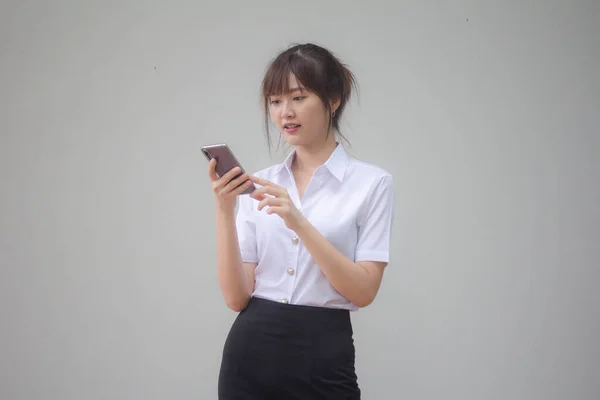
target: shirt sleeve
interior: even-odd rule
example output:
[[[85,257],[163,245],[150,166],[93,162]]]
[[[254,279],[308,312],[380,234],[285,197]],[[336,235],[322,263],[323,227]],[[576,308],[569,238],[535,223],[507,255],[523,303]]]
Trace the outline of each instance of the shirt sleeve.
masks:
[[[355,253],[355,262],[364,261],[389,262],[390,243],[394,212],[394,203],[393,180],[391,175],[385,175],[375,183],[363,206],[358,228],[358,238]]]
[[[243,262],[258,262],[255,215],[253,205],[253,199],[247,195],[242,195],[238,197],[239,201],[238,209],[236,217],[236,225],[237,233],[241,256]]]

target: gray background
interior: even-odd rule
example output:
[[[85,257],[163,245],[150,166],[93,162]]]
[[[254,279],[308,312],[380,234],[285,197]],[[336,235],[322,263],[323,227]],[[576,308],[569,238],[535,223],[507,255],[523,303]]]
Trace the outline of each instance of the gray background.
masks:
[[[392,258],[377,302],[354,315],[358,375],[366,399],[600,399],[600,272],[600,115],[600,9],[598,1],[390,2],[307,1],[295,2],[270,1],[226,3],[190,1],[122,2],[2,1],[0,8],[0,266],[0,399],[214,399],[222,343],[235,314],[225,308],[216,280],[213,202],[200,145],[227,141],[248,170],[256,171],[282,159],[285,148],[270,158],[265,145],[257,92],[267,61],[290,43],[312,41],[331,48],[354,70],[361,88],[360,98],[348,111],[343,125],[355,156],[388,169],[396,179],[396,206]]]

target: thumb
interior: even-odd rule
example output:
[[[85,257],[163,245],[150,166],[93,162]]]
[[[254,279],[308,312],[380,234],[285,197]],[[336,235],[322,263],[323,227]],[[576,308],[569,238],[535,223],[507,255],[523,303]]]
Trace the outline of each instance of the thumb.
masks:
[[[209,176],[211,180],[211,181],[215,181],[219,179],[215,169],[216,164],[216,160],[214,158],[210,160],[208,167]]]
[[[249,196],[254,199],[258,201],[262,201],[267,196],[262,193],[260,193],[258,189],[254,191],[249,195]]]

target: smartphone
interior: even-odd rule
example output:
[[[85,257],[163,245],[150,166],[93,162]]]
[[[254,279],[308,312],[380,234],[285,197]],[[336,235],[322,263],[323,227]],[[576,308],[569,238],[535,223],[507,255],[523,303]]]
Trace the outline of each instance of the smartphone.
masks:
[[[225,144],[216,144],[203,146],[201,149],[207,160],[216,159],[216,164],[215,171],[220,178],[235,167],[239,167],[242,171],[230,180],[230,181],[235,179],[242,175],[245,171],[240,164],[229,147]],[[240,194],[251,194],[256,188],[253,182],[249,187]]]

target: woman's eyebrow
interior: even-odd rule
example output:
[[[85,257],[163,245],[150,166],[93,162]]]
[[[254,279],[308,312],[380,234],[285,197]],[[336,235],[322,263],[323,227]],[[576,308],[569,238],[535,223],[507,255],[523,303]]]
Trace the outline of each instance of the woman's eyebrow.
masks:
[[[288,89],[285,94],[289,94],[288,95],[298,92],[302,93],[306,90],[302,87],[296,87]],[[271,97],[275,97],[283,95],[281,94],[272,94],[268,96]]]

